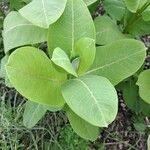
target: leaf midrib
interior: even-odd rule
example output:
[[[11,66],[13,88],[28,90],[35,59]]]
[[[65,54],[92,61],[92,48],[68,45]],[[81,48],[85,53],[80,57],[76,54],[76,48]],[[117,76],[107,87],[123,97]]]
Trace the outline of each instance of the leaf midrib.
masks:
[[[35,78],[34,77],[38,79],[47,80],[48,80],[52,82],[59,82],[57,83],[62,82],[65,80],[58,80],[58,78],[53,78],[53,79],[49,76],[50,77],[46,76],[43,76],[39,75],[38,77],[38,75],[27,72],[22,73],[24,76],[27,75],[28,75],[29,79],[31,77]],[[11,66],[8,66],[7,64],[7,68],[10,68],[18,72],[19,72],[21,71]],[[53,75],[53,77],[54,77],[54,76]]]
[[[95,67],[95,69],[90,70],[85,74],[87,74],[97,71],[106,67],[106,68],[118,63],[125,60],[130,58],[131,57],[136,55],[144,51],[142,50],[140,51],[139,51],[133,54],[127,56],[123,58],[119,59],[116,61],[114,61],[112,62],[99,67]]]
[[[107,125],[107,124],[102,111],[100,107],[99,106],[98,102],[94,95],[86,83],[80,79],[74,79],[77,81],[83,84],[83,85],[87,90],[90,94],[96,105],[98,109],[101,114],[103,122]]]
[[[113,30],[109,28],[107,29],[105,29],[96,33],[96,35],[100,35],[106,32],[113,31],[115,30],[113,28]]]
[[[25,26],[35,26],[33,24],[29,24],[25,23],[27,24],[21,24],[14,26],[9,29],[5,31],[4,29],[4,32],[5,34],[18,27]]]
[[[45,0],[42,0],[42,6],[45,18],[47,28],[49,26],[48,19],[46,12],[44,1]]]
[[[71,0],[72,4],[72,17],[71,15],[72,21],[72,46],[71,55],[74,50],[74,44],[75,40],[74,35],[75,37],[74,32],[75,28],[74,30],[75,27],[74,22],[75,21],[74,12],[74,4],[73,0]]]

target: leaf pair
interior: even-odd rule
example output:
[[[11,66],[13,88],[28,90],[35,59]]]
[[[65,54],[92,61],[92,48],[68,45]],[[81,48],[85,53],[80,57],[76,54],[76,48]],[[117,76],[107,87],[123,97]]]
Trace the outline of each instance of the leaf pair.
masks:
[[[64,12],[67,0],[60,0],[62,1],[56,0],[34,0],[28,4],[18,11],[20,12],[11,12],[6,18],[4,22],[4,31],[3,35],[4,39],[4,45],[5,53],[6,53],[11,49],[24,45],[31,44],[39,43],[43,42],[47,40],[47,30],[49,27],[49,25],[53,23],[59,19],[63,12]]]
[[[92,128],[95,128],[91,126],[105,127],[108,126],[109,123],[113,121],[117,113],[117,95],[115,90],[111,83],[106,79],[102,77],[96,76],[85,76],[70,80],[66,82],[62,85],[62,84],[66,78],[66,74],[59,72],[53,67],[52,63],[43,52],[35,48],[29,47],[25,47],[19,49],[12,53],[10,57],[6,68],[8,76],[11,82],[20,93],[28,99],[41,104],[45,104],[51,107],[58,108],[63,106],[66,102],[69,106],[77,115],[81,117],[80,122],[88,122]],[[111,115],[106,115],[110,112],[111,110]],[[62,95],[60,94],[62,90]],[[65,66],[66,65],[60,65]]]
[[[60,88],[62,83],[66,80],[66,75],[68,74],[63,71],[59,72],[57,71],[52,63],[52,61],[58,66],[62,68],[67,72],[75,76],[77,76],[77,75],[68,57],[65,53],[64,51],[59,48],[56,48],[53,53],[51,61],[41,50],[31,47],[24,47],[18,49],[14,52],[12,54],[10,57],[6,68],[8,76],[11,82],[20,93],[24,96],[30,100],[44,104],[50,105],[52,107],[62,107],[65,103],[61,95]],[[95,46],[94,41],[88,38],[84,38],[86,39],[81,39],[77,44],[77,54],[79,54],[80,55],[82,60],[79,67],[79,71],[85,72],[91,65],[93,63],[95,51]],[[85,56],[84,55],[85,50],[87,50],[87,52]],[[89,58],[89,63],[86,59],[87,58]],[[88,55],[89,53],[89,57],[84,57]],[[82,49],[83,47],[83,52],[81,51]],[[45,92],[40,92],[40,91],[44,91]],[[85,42],[89,42],[88,44]],[[84,63],[86,63],[85,67]]]
[[[43,42],[47,40],[47,29],[44,29],[34,25],[27,20],[22,17],[18,12],[12,11],[12,12],[8,14],[4,21],[4,30],[3,34],[4,42],[4,47],[5,53],[9,52],[9,50],[10,50],[17,47],[25,45],[39,43]]]
[[[96,49],[95,46],[95,40],[88,38],[83,38],[76,42],[75,47],[74,56],[79,57],[79,64],[76,69],[76,70],[74,69],[72,63],[71,65],[70,60],[69,58],[65,52],[59,48],[56,48],[53,53],[52,56],[52,61],[57,65],[61,67],[69,73],[77,77],[77,76],[84,73],[90,68],[94,61]],[[76,74],[78,73],[78,75]],[[77,70],[77,73],[76,72]]]
[[[49,39],[48,43],[50,56],[56,47],[60,47],[68,53],[66,54],[70,54],[70,50],[72,52],[74,48],[75,42],[84,37],[88,37],[94,39],[95,39],[95,30],[91,16],[86,6],[82,0],[76,0],[78,1],[70,0],[64,0],[60,2],[53,0],[40,0],[38,1],[34,0],[26,6],[22,8],[19,12],[11,12],[6,18],[4,22],[4,33],[3,31],[5,53],[12,49],[20,46],[44,42],[47,41],[48,30],[45,28],[49,28],[49,25],[53,23],[49,30]],[[78,14],[82,14],[79,19]],[[54,23],[57,19],[59,19],[58,22]],[[63,15],[59,18],[62,13]],[[57,9],[54,8],[57,6]],[[42,8],[41,10],[41,6],[43,6]],[[63,14],[64,9],[65,11]],[[88,22],[85,24],[83,23]]]
[[[11,81],[17,90],[23,95],[33,101],[49,105],[55,107],[62,107],[64,104],[66,102],[76,115],[80,118],[82,122],[87,122],[91,125],[101,127],[105,127],[114,120],[117,113],[117,96],[114,88],[108,80],[104,77],[109,78],[112,82],[115,85],[135,72],[136,72],[143,62],[145,57],[145,48],[143,44],[137,41],[133,40],[121,40],[99,48],[97,50],[96,58],[91,70],[86,73],[91,75],[81,77],[74,79],[72,79],[64,83],[58,79],[66,80],[66,73],[59,72],[53,68],[50,60],[46,56],[43,52],[37,49],[29,47],[22,48],[17,50],[10,56],[9,61],[7,67],[7,72]],[[56,55],[52,58],[53,62],[63,68],[67,68],[66,65],[67,64],[71,65],[68,58],[65,56],[67,58],[67,62],[60,63],[60,59],[53,59],[56,58],[62,58],[64,54],[59,57]],[[88,135],[83,133],[76,127],[79,135],[83,137],[91,138],[93,137],[87,137]],[[115,58],[107,57],[109,53],[116,53],[117,55]],[[52,82],[56,80],[57,84],[57,88],[59,89],[57,94],[53,86],[55,82]],[[126,51],[127,45],[132,45],[134,49],[129,49],[129,52]],[[54,50],[54,54],[62,54],[59,49]],[[93,76],[92,74],[100,75],[105,77]],[[61,90],[63,96],[61,96]],[[99,64],[101,66],[96,66]],[[46,97],[43,99],[44,95]],[[135,64],[132,62],[136,62]],[[61,89],[62,83],[63,85]],[[119,70],[116,69],[119,68]]]
[[[49,54],[51,57],[53,50],[57,47],[59,47],[65,51],[68,55],[68,56],[72,56],[74,54],[75,48],[75,43],[82,38],[88,37],[87,38],[95,39],[95,29],[92,18],[87,7],[83,1],[84,0],[68,0],[66,6],[66,8],[63,14],[59,20],[55,23],[50,26],[49,30],[48,43],[49,50]]]

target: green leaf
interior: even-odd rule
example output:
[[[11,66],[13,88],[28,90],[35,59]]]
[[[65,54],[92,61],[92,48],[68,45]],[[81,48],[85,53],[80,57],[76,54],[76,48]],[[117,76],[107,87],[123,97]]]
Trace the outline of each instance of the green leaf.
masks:
[[[12,11],[12,12],[8,14],[4,21],[4,30],[3,34],[4,40],[4,46],[5,52],[6,54],[9,50],[23,45],[32,44],[43,42],[47,40],[47,30],[45,29],[40,28],[32,24],[25,19],[17,12]]]
[[[109,14],[113,19],[120,20],[122,19],[125,13],[125,8],[126,10],[123,0],[105,0],[104,3],[104,8],[107,14]]]
[[[57,65],[59,66],[69,73],[77,77],[77,74],[74,69],[66,53],[61,49],[60,48],[56,48],[53,53],[52,58],[51,60]]]
[[[1,59],[0,70],[0,78],[5,78],[6,74],[5,66],[8,60],[8,57],[10,56],[6,55]]]
[[[77,41],[83,37],[88,37],[94,39],[95,39],[95,29],[93,21],[88,9],[86,5],[83,1],[84,0],[68,0],[67,3],[66,8],[63,14],[59,20],[55,23],[51,25],[50,24],[48,41],[49,51],[50,56],[56,47],[60,47],[61,49],[65,50],[69,57],[74,51],[75,45],[75,44]]]
[[[64,12],[67,0],[34,0],[27,5],[21,9],[19,11],[20,14],[29,21],[35,25],[45,28],[49,28],[49,25],[55,22],[59,19],[63,12]]]
[[[87,6],[89,6],[97,1],[98,0],[84,0]]]
[[[140,108],[139,106],[139,111],[140,113],[141,111],[142,115],[146,117],[146,116],[150,116],[150,104],[149,104],[140,98],[139,99],[139,104]]]
[[[147,0],[124,0],[125,3],[128,9],[129,10],[134,13],[143,6],[143,5],[147,3]]]
[[[91,14],[95,13],[94,12],[95,10],[96,12],[96,10],[99,5],[101,0],[99,0],[95,1],[96,2],[92,1],[95,3],[90,4],[92,5],[88,5],[88,8]]]
[[[25,108],[23,116],[23,122],[24,126],[26,126],[28,128],[33,128],[45,114],[48,110],[52,112],[55,112],[60,110],[60,107],[59,109],[57,108],[51,108],[47,106],[36,103],[31,101],[27,101],[25,105]]]
[[[25,4],[22,0],[9,0],[10,4],[10,7],[13,9],[17,10],[23,7]]]
[[[143,16],[144,21],[150,21],[150,6],[148,7],[147,7],[145,11],[142,13],[142,18]]]
[[[148,150],[150,150],[150,136],[149,134],[147,142],[148,148]]]
[[[134,123],[134,127],[138,132],[146,134],[145,133],[145,131],[147,127],[144,123],[137,122],[139,123]]]
[[[139,93],[138,95],[139,91],[137,84],[136,86],[136,81],[137,80],[133,79],[129,81],[124,84],[123,91],[123,95],[126,105],[132,110],[138,114],[141,114],[141,112],[143,116],[149,116],[150,114],[150,105],[149,105],[139,97]]]
[[[0,18],[0,28],[4,27],[3,26],[3,18]]]
[[[85,74],[93,74],[103,76],[109,79],[113,85],[117,85],[118,83],[132,75],[137,72],[144,62],[146,55],[146,49],[145,45],[141,42],[136,40],[130,39],[126,39],[122,40],[119,40],[105,46],[98,47],[96,53],[96,57],[93,65],[89,71]]]
[[[77,115],[69,108],[68,108],[66,112],[67,112],[67,115],[71,125],[74,131],[81,137],[88,140],[94,141],[98,138],[99,132],[99,128],[90,124],[81,118]]]
[[[107,16],[101,16],[97,17],[94,21],[96,29],[96,44],[103,45],[109,44],[109,43],[120,39],[124,39],[127,38],[125,35],[121,33],[121,31],[115,23],[116,22],[112,22],[114,21],[112,20]]]
[[[142,36],[150,34],[150,21],[147,21],[147,22],[142,19],[144,18],[141,18],[137,20],[132,24],[134,25],[130,26],[129,31],[129,33],[135,36]]]
[[[45,114],[47,110],[47,107],[43,105],[41,105],[37,103],[29,101],[27,101],[25,105],[25,110],[23,116],[23,122],[24,126],[28,127],[26,128],[31,128],[35,126],[38,122]]]
[[[11,54],[9,58],[8,62],[6,66],[6,71],[9,78],[12,84],[17,90],[17,91],[28,99],[30,100],[38,103],[47,105],[51,107],[62,107],[65,103],[60,90],[62,82],[66,79],[66,75],[57,71],[56,71],[51,62],[48,58],[43,52],[38,49],[31,47],[24,47],[18,49]]]
[[[13,86],[8,78],[8,76],[6,74],[5,81],[5,85],[10,88],[13,88]]]
[[[53,112],[61,111],[63,107],[59,107],[55,108],[56,107],[49,107],[48,105],[47,109],[48,111]]]
[[[32,1],[33,0],[22,0],[26,3],[28,3]]]
[[[0,78],[6,79],[5,80],[5,85],[8,87],[12,88],[13,87],[10,82],[6,73],[5,65],[6,65],[8,61],[9,55],[5,55],[1,60],[0,71]]]
[[[123,95],[126,105],[132,110],[136,112],[140,111],[139,110],[139,99],[138,92],[138,88],[135,83],[135,81],[131,79],[132,80],[130,80],[124,84],[123,91]]]
[[[139,93],[141,98],[146,102],[150,104],[150,91],[149,93],[150,87],[150,69],[148,70],[147,70],[141,73],[137,82],[137,84],[139,87]]]
[[[73,59],[72,64],[73,68],[75,69],[73,70],[77,70],[79,66],[80,60],[78,56],[77,58]]]
[[[79,116],[86,121],[95,126],[102,127],[107,127],[115,118],[117,114],[118,106],[118,100],[116,92],[114,87],[113,86],[106,78],[98,76],[92,75],[88,75],[90,76],[85,76],[67,81],[67,82],[62,85],[62,94],[66,102],[71,109]]]
[[[95,44],[95,40],[94,40],[90,38],[84,38],[80,39],[80,40],[76,42],[75,47],[75,55],[79,56],[80,61],[78,69],[78,73],[80,74],[84,73],[90,68],[94,61],[95,57],[96,49]]]

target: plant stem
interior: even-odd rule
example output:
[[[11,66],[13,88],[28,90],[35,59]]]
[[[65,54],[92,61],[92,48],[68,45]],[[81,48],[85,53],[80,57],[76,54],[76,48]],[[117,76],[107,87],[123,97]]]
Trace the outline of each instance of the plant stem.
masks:
[[[133,15],[130,19],[128,23],[124,29],[123,33],[129,33],[130,29],[135,22],[142,17],[143,10],[144,12],[145,10],[150,4],[150,3],[146,3],[145,5],[134,14]]]

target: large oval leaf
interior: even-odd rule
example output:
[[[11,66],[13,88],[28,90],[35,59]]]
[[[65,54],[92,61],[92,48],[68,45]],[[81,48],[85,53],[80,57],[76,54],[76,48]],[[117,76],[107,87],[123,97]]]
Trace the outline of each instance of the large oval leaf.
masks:
[[[83,37],[88,37],[94,39],[95,39],[95,29],[94,24],[88,9],[86,5],[83,1],[84,0],[68,0],[67,3],[66,8],[63,14],[59,20],[55,23],[50,26],[49,31],[49,36],[48,40],[49,52],[51,56],[53,50],[57,47],[59,47],[66,51],[66,52],[69,56],[74,50],[76,40],[77,41]]]
[[[38,26],[45,28],[49,28],[49,25],[53,23],[58,20],[64,11],[66,4],[67,0],[34,0],[27,5],[21,9],[20,8],[19,12],[21,15],[32,23]]]
[[[20,93],[28,99],[35,102],[48,105],[52,107],[62,107],[65,103],[60,91],[60,86],[62,82],[66,79],[66,75],[63,74],[56,71],[51,62],[48,58],[43,52],[38,49],[30,47],[24,47],[18,49],[10,55],[10,57],[6,66],[6,71],[8,76],[10,80],[13,85],[18,91]]]
[[[147,70],[141,73],[137,82],[137,84],[139,87],[139,93],[141,98],[145,101],[150,104],[150,69],[148,70]]]
[[[34,25],[25,19],[17,12],[12,12],[8,14],[4,21],[4,30],[3,34],[4,40],[4,45],[5,53],[9,51],[9,50],[23,45],[32,44],[43,42],[47,40],[47,30],[45,29],[43,29]]]
[[[79,136],[88,140],[94,141],[98,138],[99,132],[99,128],[90,124],[81,118],[77,115],[69,108],[68,108],[66,112],[67,112],[67,115],[71,125],[73,129]]]
[[[119,40],[105,46],[98,47],[96,53],[96,57],[94,63],[92,67],[87,73],[88,74],[94,74],[98,75],[103,76],[109,79],[114,86],[126,78],[134,74],[141,67],[144,62],[146,55],[146,49],[145,45],[141,42],[136,40],[130,39],[125,39],[123,40]]]
[[[95,126],[103,127],[107,127],[115,118],[117,114],[118,107],[118,103],[117,94],[114,87],[113,86],[106,78],[98,76],[94,76],[90,75],[89,76],[85,76],[78,78],[70,80],[62,85],[62,94],[66,102],[73,111],[79,116],[91,124]]]

